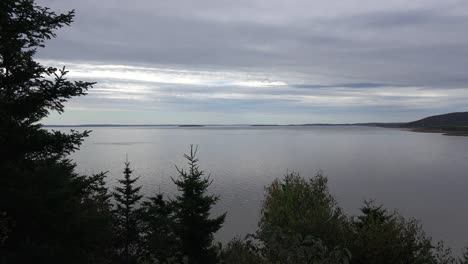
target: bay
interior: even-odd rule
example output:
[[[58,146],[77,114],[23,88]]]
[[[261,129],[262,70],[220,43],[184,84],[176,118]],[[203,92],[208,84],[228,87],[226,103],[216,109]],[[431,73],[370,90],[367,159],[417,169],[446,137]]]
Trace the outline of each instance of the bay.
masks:
[[[72,128],[78,130],[91,129],[92,133],[84,142],[80,150],[71,156],[77,164],[79,172],[89,174],[108,170],[108,183],[111,187],[122,174],[123,164],[127,156],[130,161],[144,193],[148,195],[160,192],[172,197],[176,191],[170,177],[177,177],[175,166],[183,167],[187,164],[182,155],[188,152],[191,144],[198,145],[201,168],[211,175],[213,181],[210,192],[220,195],[220,200],[212,214],[228,213],[225,225],[217,234],[217,239],[225,243],[235,236],[242,236],[255,231],[264,194],[264,188],[276,178],[281,177],[288,171],[295,171],[306,177],[311,177],[321,170],[329,179],[330,190],[347,214],[356,215],[364,200],[373,200],[391,210],[396,209],[405,216],[420,219],[427,233],[437,240],[442,239],[458,253],[462,247],[468,246],[468,191],[468,137],[453,137],[429,133],[418,133],[396,129],[359,126],[273,126],[267,127],[237,126],[169,127],[112,127]],[[64,127],[55,130],[67,131],[71,129]]]

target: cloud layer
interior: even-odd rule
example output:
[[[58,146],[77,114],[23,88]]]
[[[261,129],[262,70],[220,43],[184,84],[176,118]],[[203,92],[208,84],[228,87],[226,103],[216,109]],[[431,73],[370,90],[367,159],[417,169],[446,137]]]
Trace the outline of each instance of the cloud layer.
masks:
[[[71,101],[69,105],[70,112],[61,117],[54,115],[47,122],[54,123],[126,122],[137,123],[291,123],[389,121],[409,120],[436,113],[467,110],[468,100],[468,37],[465,33],[468,26],[468,3],[464,1],[351,1],[266,1],[262,0],[236,1],[213,0],[187,1],[143,1],[133,2],[113,0],[91,1],[66,1],[42,0],[38,2],[59,11],[75,8],[77,13],[76,20],[72,27],[60,31],[57,39],[49,41],[47,47],[39,52],[40,59],[47,65],[68,65],[71,78],[95,80],[98,84],[88,96]]]

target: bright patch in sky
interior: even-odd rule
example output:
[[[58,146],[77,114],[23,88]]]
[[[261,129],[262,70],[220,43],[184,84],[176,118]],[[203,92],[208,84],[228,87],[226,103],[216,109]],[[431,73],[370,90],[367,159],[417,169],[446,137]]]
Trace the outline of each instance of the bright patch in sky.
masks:
[[[232,119],[234,123],[252,122],[250,118],[244,118],[249,111],[256,111],[275,123],[287,124],[292,119],[299,123],[330,122],[328,117],[351,111],[369,108],[382,109],[398,109],[398,111],[409,112],[427,108],[428,105],[435,108],[442,108],[452,105],[458,101],[462,104],[466,101],[459,98],[468,98],[468,89],[441,89],[367,83],[345,83],[341,84],[325,83],[314,83],[314,79],[300,79],[292,77],[287,74],[277,75],[255,72],[234,72],[210,70],[196,70],[118,65],[67,63],[59,61],[44,60],[44,65],[67,65],[68,78],[98,82],[85,97],[73,99],[67,104],[67,110],[95,112],[95,117],[91,121],[99,123],[121,123],[118,112],[156,112],[163,113],[176,112],[185,118],[167,119],[157,115],[153,118],[138,119],[138,115],[131,123],[196,123],[210,112],[232,116],[239,114],[239,119]],[[64,123],[68,115],[60,116],[55,115],[48,120]],[[285,113],[297,116],[294,118],[284,118]],[[70,120],[81,123],[75,116],[70,116]],[[103,111],[108,113],[102,118],[98,118]],[[327,77],[318,77],[315,79],[324,81]],[[217,123],[224,123],[222,118],[217,118]],[[348,122],[344,117],[339,122]],[[388,120],[397,122],[397,118]],[[353,122],[362,122],[356,118]],[[112,112],[117,112],[112,119]],[[209,123],[210,118],[204,121]]]

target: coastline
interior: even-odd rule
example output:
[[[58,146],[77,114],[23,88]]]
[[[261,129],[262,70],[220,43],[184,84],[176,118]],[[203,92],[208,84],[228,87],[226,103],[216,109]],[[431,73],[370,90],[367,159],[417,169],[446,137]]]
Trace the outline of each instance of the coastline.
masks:
[[[468,129],[463,129],[457,130],[456,128],[454,129],[433,128],[425,128],[421,127],[417,128],[403,127],[405,129],[409,131],[415,132],[426,133],[439,133],[448,136],[468,136]]]

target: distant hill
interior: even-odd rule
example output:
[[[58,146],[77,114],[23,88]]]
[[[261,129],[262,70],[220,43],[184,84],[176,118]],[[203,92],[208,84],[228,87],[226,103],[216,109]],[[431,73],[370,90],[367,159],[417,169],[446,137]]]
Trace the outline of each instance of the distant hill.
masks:
[[[449,128],[463,128],[468,129],[468,112],[457,112],[455,113],[451,113],[427,117],[413,122],[407,123],[403,126],[411,128],[438,128],[442,129]]]

